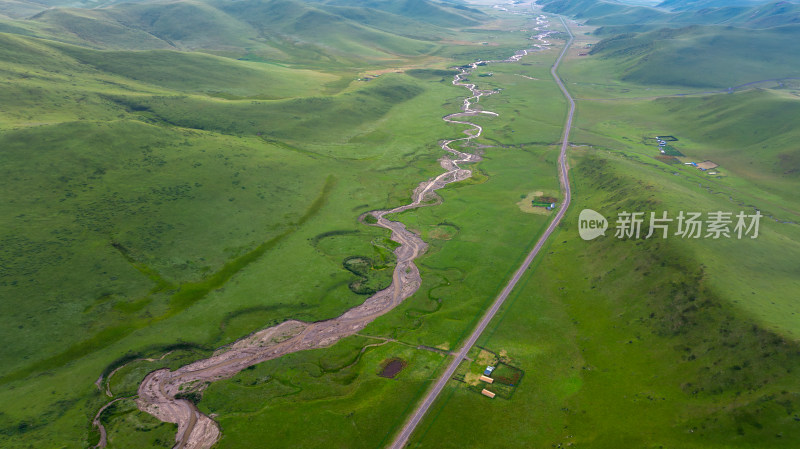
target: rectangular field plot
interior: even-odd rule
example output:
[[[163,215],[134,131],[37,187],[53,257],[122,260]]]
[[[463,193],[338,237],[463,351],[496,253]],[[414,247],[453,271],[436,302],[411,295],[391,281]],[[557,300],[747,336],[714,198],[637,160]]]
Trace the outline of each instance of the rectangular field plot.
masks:
[[[668,156],[674,156],[681,157],[685,155],[681,153],[681,152],[671,145],[667,145],[665,146],[664,147],[664,154]]]
[[[478,394],[486,390],[494,394],[496,398],[511,399],[517,387],[524,376],[523,370],[504,362],[507,358],[484,348],[476,347],[470,353],[470,359],[463,361],[452,379],[462,383],[464,387]],[[487,370],[492,371],[487,374]]]

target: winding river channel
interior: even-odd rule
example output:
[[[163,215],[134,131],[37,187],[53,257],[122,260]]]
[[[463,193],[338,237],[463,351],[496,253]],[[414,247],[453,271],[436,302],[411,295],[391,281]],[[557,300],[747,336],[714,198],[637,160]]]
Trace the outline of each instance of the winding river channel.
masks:
[[[438,162],[445,171],[436,177],[423,181],[414,189],[410,203],[391,209],[368,212],[377,221],[372,225],[391,230],[391,239],[400,244],[395,251],[397,261],[391,285],[335,319],[310,323],[291,320],[255,333],[218,350],[213,356],[184,366],[175,370],[159,369],[148,374],[139,386],[136,401],[138,408],[164,422],[176,423],[178,427],[175,448],[207,449],[212,447],[221,437],[220,427],[212,418],[200,412],[191,401],[175,398],[181,392],[198,391],[211,382],[231,377],[249,366],[299,351],[328,347],[343,338],[356,334],[378,317],[387,313],[416,292],[421,284],[420,273],[413,261],[426,251],[426,244],[416,233],[409,231],[403,223],[387,219],[386,216],[415,208],[437,204],[438,196],[435,192],[447,185],[471,178],[472,172],[462,166],[481,160],[479,155],[460,151],[450,146],[456,142],[468,143],[482,135],[482,127],[465,119],[482,114],[497,116],[494,112],[482,110],[476,105],[483,96],[495,94],[494,90],[480,90],[466,79],[479,65],[517,62],[531,51],[550,45],[545,38],[553,31],[542,31],[546,21],[543,15],[536,19],[538,35],[530,38],[539,41],[532,48],[518,51],[508,59],[497,61],[479,61],[460,67],[452,83],[469,91],[469,96],[464,100],[460,111],[443,117],[446,122],[466,126],[465,137],[441,141],[441,147],[446,153]],[[97,415],[93,423],[100,430],[101,440],[97,447],[106,447],[106,433],[98,417],[110,402]]]

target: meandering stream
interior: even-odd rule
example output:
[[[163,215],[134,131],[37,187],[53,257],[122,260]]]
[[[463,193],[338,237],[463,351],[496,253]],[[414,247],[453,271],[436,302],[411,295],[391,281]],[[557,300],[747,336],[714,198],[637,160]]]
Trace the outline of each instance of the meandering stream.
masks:
[[[467,126],[465,137],[442,141],[441,148],[447,153],[438,161],[445,172],[419,184],[413,192],[410,203],[391,209],[368,212],[377,221],[372,225],[391,230],[391,239],[400,244],[395,251],[397,262],[390,286],[368,298],[364,303],[349,310],[337,318],[311,323],[291,320],[255,333],[219,350],[209,358],[191,363],[175,370],[162,369],[149,373],[139,386],[136,402],[139,409],[165,422],[176,423],[178,427],[175,448],[208,449],[217,442],[221,434],[219,426],[213,419],[200,412],[191,401],[176,398],[177,394],[203,389],[208,383],[231,377],[249,366],[299,351],[328,347],[341,339],[358,333],[376,318],[389,312],[419,289],[421,282],[420,273],[413,261],[427,250],[425,242],[401,222],[389,220],[385,216],[416,208],[437,204],[435,191],[449,184],[470,178],[473,173],[462,165],[480,161],[480,155],[460,151],[450,146],[456,142],[468,143],[482,135],[483,127],[463,119],[481,114],[498,115],[475,106],[483,96],[492,95],[495,91],[481,90],[465,79],[479,65],[516,62],[533,50],[543,48],[550,44],[544,39],[553,31],[541,31],[546,21],[543,15],[536,18],[538,35],[531,37],[539,41],[533,48],[519,51],[509,58],[501,61],[477,61],[467,66],[462,66],[453,79],[453,85],[467,88],[471,94],[464,100],[460,111],[444,117],[445,122]],[[102,409],[93,422],[104,436],[97,447],[105,447],[105,430],[99,420]]]

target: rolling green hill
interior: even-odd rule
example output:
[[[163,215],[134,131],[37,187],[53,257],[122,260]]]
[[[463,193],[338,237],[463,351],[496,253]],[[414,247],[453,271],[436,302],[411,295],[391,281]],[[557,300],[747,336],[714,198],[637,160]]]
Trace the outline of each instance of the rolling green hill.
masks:
[[[657,7],[670,9],[675,11],[684,10],[696,10],[712,8],[735,6],[755,6],[761,4],[771,3],[775,0],[665,0],[657,5]]]
[[[486,14],[479,10],[461,5],[422,0],[318,0],[327,5],[355,6],[383,11],[420,22],[443,27],[450,27],[473,26],[478,24],[479,20],[487,18]]]
[[[433,52],[437,47],[426,38],[422,40],[406,37],[408,30],[395,35],[401,25],[410,21],[403,16],[392,15],[379,10],[375,11],[365,8],[352,9],[332,8],[328,12],[323,4],[309,4],[293,0],[277,0],[266,2],[259,0],[246,0],[233,3],[221,3],[217,6],[224,12],[257,29],[260,35],[289,55],[299,51],[311,58],[321,58],[325,60],[348,59],[392,58],[401,55],[417,55]],[[434,28],[427,31],[427,35],[440,35],[446,31]]]
[[[800,55],[789,51],[800,36],[800,26],[787,26],[764,30],[750,30],[728,27],[711,27],[694,26],[680,29],[662,29],[646,33],[620,35],[601,41],[592,49],[591,54],[619,64],[622,79],[644,84],[679,85],[692,87],[727,88],[758,80],[800,76]]]
[[[788,290],[768,292],[771,287],[798,286],[796,261],[799,253],[797,226],[762,222],[763,238],[756,241],[733,240],[730,244],[679,240],[621,240],[613,237],[613,224],[605,236],[588,243],[578,236],[578,214],[584,207],[613,214],[633,210],[731,210],[728,198],[702,191],[695,182],[677,179],[672,170],[619,152],[594,148],[572,152],[576,208],[568,212],[562,230],[547,248],[551,258],[534,268],[531,278],[512,297],[478,342],[479,347],[508,354],[509,363],[526,372],[512,398],[488,400],[461,382],[451,381],[413,438],[411,447],[458,449],[478,439],[506,448],[546,447],[740,449],[762,448],[789,449],[800,439],[797,414],[800,398],[796,391],[799,347],[796,336],[784,337],[755,317],[753,310],[787,297]],[[769,310],[775,322],[796,312],[788,301]],[[733,272],[747,264],[746,272]],[[718,271],[721,264],[732,272]],[[770,278],[757,282],[762,273]],[[477,363],[464,361],[474,369]]]
[[[96,8],[33,9],[28,19],[0,19],[0,184],[0,297],[0,311],[10,324],[0,327],[0,403],[0,447],[95,444],[89,421],[106,399],[92,382],[115,361],[177,348],[180,360],[190,360],[253,331],[292,317],[312,321],[334,317],[364,300],[350,288],[353,274],[341,262],[356,255],[384,262],[375,285],[383,285],[394,260],[386,232],[358,224],[357,217],[366,210],[404,203],[417,182],[439,171],[437,139],[460,132],[439,119],[460,105],[446,67],[457,62],[437,54],[435,76],[380,72],[387,67],[411,65],[441,49],[440,36],[454,37],[457,31],[432,23],[477,25],[477,12],[426,1],[430,21],[419,21],[398,5],[376,3],[376,8],[344,3],[272,1],[238,2],[149,2],[110,4]],[[448,48],[451,53],[469,55],[479,43]],[[153,438],[170,441],[170,425],[160,425]],[[355,81],[368,68],[381,74],[367,82]],[[503,41],[525,46],[522,35]],[[408,401],[416,392],[405,387]]]
[[[792,24],[800,22],[800,5],[783,1],[772,2],[753,6],[723,2],[702,8],[684,7],[676,6],[673,11],[661,8],[630,5],[602,0],[543,0],[544,10],[550,12],[572,16],[589,24],[601,26],[613,26],[636,25],[642,27],[647,25],[681,27],[689,24],[739,26],[749,28],[766,28]]]
[[[759,28],[764,28],[786,24],[795,24],[800,23],[800,5],[781,1],[782,2],[771,3],[758,8],[748,11],[746,18],[742,20],[745,24]]]
[[[130,52],[120,51],[97,51],[64,45],[58,47],[63,53],[75,59],[78,63],[88,65],[102,72],[116,75],[143,83],[183,92],[196,92],[216,94],[228,94],[228,98],[243,97],[267,99],[274,99],[309,95],[323,91],[325,84],[338,80],[336,76],[307,70],[291,69],[275,65],[247,63],[205,54],[162,50]]]
[[[188,50],[202,49],[209,50],[219,50],[228,49],[235,50],[254,45],[257,35],[251,27],[223,13],[218,9],[201,1],[179,1],[163,3],[150,2],[115,5],[104,9],[104,14],[110,19],[130,28],[143,31],[175,47]]]
[[[284,210],[285,201],[301,203],[316,195],[326,177],[298,186],[297,171],[316,172],[305,165],[315,163],[313,158],[253,136],[249,140],[184,128],[142,116],[142,112],[114,100],[126,96],[193,99],[193,105],[200,114],[208,105],[229,104],[224,114],[252,101],[219,101],[204,95],[186,96],[191,93],[260,98],[300,97],[321,94],[326,83],[340,79],[329,74],[237,61],[208,55],[165,51],[115,52],[101,51],[0,33],[0,93],[1,159],[5,175],[2,190],[11,201],[4,202],[0,281],[4,297],[26,297],[28,306],[41,308],[52,299],[48,292],[58,291],[59,305],[47,305],[47,309],[65,319],[57,325],[44,316],[17,328],[3,327],[3,341],[18,342],[0,357],[8,367],[53,354],[37,336],[54,335],[69,346],[69,325],[86,326],[87,334],[106,331],[105,340],[131,332],[135,327],[115,327],[139,312],[164,314],[164,288],[203,277],[262,240],[278,234],[287,221],[303,213]],[[373,106],[386,112],[407,98],[373,95]],[[27,322],[26,311],[17,302],[5,302],[3,313]],[[267,128],[292,119],[273,113]],[[244,127],[259,111],[251,110],[252,115],[237,116]],[[221,215],[214,218],[202,211],[211,204]],[[174,269],[172,258],[183,258],[182,269]],[[253,224],[250,230],[240,229],[239,221]],[[273,196],[280,185],[281,198]],[[296,113],[313,114],[311,108]],[[57,203],[57,213],[48,212]],[[231,238],[233,228],[240,237]]]
[[[275,65],[250,63],[204,54],[162,50],[127,51],[101,51],[43,40],[0,33],[0,56],[7,62],[0,70],[18,76],[23,72],[38,72],[40,77],[60,82],[58,74],[69,73],[98,81],[105,78],[112,78],[114,82],[132,84],[144,89],[163,88],[184,92],[205,93],[258,98],[283,98],[307,95],[322,92],[326,84],[339,80],[337,76],[313,71],[291,69]],[[10,92],[18,89],[25,83],[16,83],[7,87]],[[43,109],[51,105],[43,104]]]
[[[460,1],[408,0],[180,0],[172,1],[0,0],[0,298],[0,447],[93,447],[100,439],[91,419],[111,398],[123,398],[103,414],[111,448],[172,447],[176,428],[138,410],[133,400],[143,376],[155,369],[181,367],[258,330],[289,319],[316,321],[335,317],[366,299],[352,284],[381,289],[392,277],[396,247],[385,230],[363,225],[357,218],[367,211],[405,204],[420,181],[440,174],[441,139],[464,137],[463,128],[441,120],[461,107],[466,90],[452,85],[453,66],[483,58],[501,58],[529,45],[534,13],[512,14]],[[555,0],[547,6],[628,32],[595,45],[590,57],[570,53],[562,69],[567,87],[581,92],[569,153],[576,202],[482,341],[527,372],[514,398],[493,400],[456,389],[413,442],[429,447],[569,447],[781,448],[792,447],[798,437],[797,354],[800,317],[795,317],[800,230],[788,221],[800,216],[800,162],[797,88],[756,89],[703,96],[661,96],[689,90],[717,90],[756,79],[798,76],[798,25],[773,26],[793,19],[793,5],[706,7],[675,2],[656,8],[589,0]],[[499,113],[469,118],[485,128],[480,140],[456,143],[482,152],[471,178],[441,190],[442,204],[394,214],[429,245],[418,262],[423,282],[418,292],[359,333],[332,346],[265,362],[207,386],[197,404],[223,427],[219,447],[383,447],[542,232],[552,215],[528,213],[525,198],[558,194],[557,149],[567,105],[549,74],[563,35],[556,34],[551,49],[529,54],[520,63],[479,66],[471,81],[498,94],[480,98],[480,107]],[[609,237],[585,243],[574,230],[580,206],[603,211],[760,208],[766,213],[760,240],[628,241]],[[678,163],[667,165],[641,136],[663,131],[675,134],[688,158],[710,158],[722,165],[720,179]],[[376,374],[393,357],[408,363],[391,381]],[[347,269],[351,260],[369,261],[362,273]]]
[[[142,116],[158,122],[175,125],[185,128],[208,130],[230,134],[262,135],[281,140],[295,141],[301,136],[300,141],[324,144],[347,142],[359,129],[384,116],[394,104],[409,100],[422,93],[417,85],[399,77],[386,76],[357,91],[334,96],[318,97],[308,97],[270,102],[249,101],[245,102],[213,101],[204,98],[177,96],[114,96],[110,98],[132,111],[141,111]]]
[[[797,118],[800,113],[800,82],[755,89],[704,95],[683,85],[655,86],[651,81],[706,83],[724,78],[733,83],[742,69],[746,78],[797,66],[796,62],[782,66],[783,52],[796,47],[789,27],[759,31],[699,26],[619,37],[626,44],[614,49],[612,40],[600,45],[593,57],[569,57],[560,71],[578,104],[569,153],[574,201],[527,283],[518,288],[476,344],[505,356],[503,361],[526,372],[511,398],[489,400],[477,393],[483,388],[503,392],[492,385],[470,386],[468,376],[450,381],[412,438],[410,448],[504,447],[668,448],[710,449],[793,448],[800,441],[798,381],[800,318],[794,299],[799,288],[800,188]],[[619,239],[614,236],[614,216],[624,211],[669,211],[672,218],[679,211],[760,211],[765,215],[758,240],[684,239],[671,235],[665,240]],[[675,135],[687,161],[714,160],[723,176],[701,171],[659,155],[652,135]],[[578,215],[584,207],[598,211],[610,220],[606,235],[588,243],[578,236]],[[485,368],[473,348],[472,360],[464,361],[457,375]],[[623,77],[630,69],[639,76],[634,80]]]
[[[703,98],[666,98],[657,100],[652,104],[654,116],[663,117],[665,126],[686,129],[686,137],[695,142],[705,142],[703,150],[695,153],[721,164],[767,193],[766,197],[787,198],[781,203],[792,210],[800,211],[800,202],[792,199],[792,193],[800,183],[800,149],[795,145],[800,139],[800,130],[793,124],[800,113],[800,100],[779,90],[753,90],[732,95],[716,95]],[[689,130],[679,123],[693,123]]]
[[[46,9],[46,6],[36,3],[26,1],[10,0],[2,0],[0,3],[0,17],[5,16],[9,18],[20,18],[29,17],[38,13]]]
[[[475,26],[486,16],[480,11],[460,5],[421,0],[360,2],[354,1],[246,0],[235,2],[211,0],[184,0],[172,2],[109,3],[89,9],[65,6],[45,10],[40,3],[8,2],[0,4],[0,11],[20,20],[0,20],[0,31],[30,35],[98,49],[117,50],[170,49],[189,51],[197,50],[229,57],[305,64],[309,66],[371,64],[406,57],[432,54],[440,48],[435,42],[443,37],[454,35],[450,27]]]
[[[38,26],[41,31],[38,36],[100,49],[123,49],[134,50],[168,48],[175,48],[170,43],[151,34],[144,30],[130,27],[110,18],[103,10],[64,9],[53,9],[44,11],[35,15],[28,21]]]
[[[558,14],[567,15],[594,25],[617,25],[655,23],[662,23],[668,21],[670,16],[668,12],[650,7],[626,5],[621,3],[598,0],[543,0],[538,3],[544,6],[544,11]]]

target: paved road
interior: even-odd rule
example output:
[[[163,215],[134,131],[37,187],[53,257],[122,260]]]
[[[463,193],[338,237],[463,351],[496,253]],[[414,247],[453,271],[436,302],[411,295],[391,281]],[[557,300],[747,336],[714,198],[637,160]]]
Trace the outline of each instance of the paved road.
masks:
[[[471,348],[476,342],[502,305],[560,222],[571,202],[571,190],[568,178],[568,164],[566,158],[566,153],[569,142],[569,137],[575,110],[575,102],[557,74],[557,70],[563,58],[570,46],[574,37],[562,17],[562,22],[570,37],[552,68],[551,73],[558,85],[569,102],[569,110],[562,138],[562,143],[559,160],[560,170],[559,176],[564,194],[564,200],[552,222],[528,255],[525,260],[485,314],[476,328],[457,354],[446,370],[439,378],[413,413],[408,421],[389,447],[393,449],[402,449],[407,443],[411,435],[437,397],[441,392]]]

